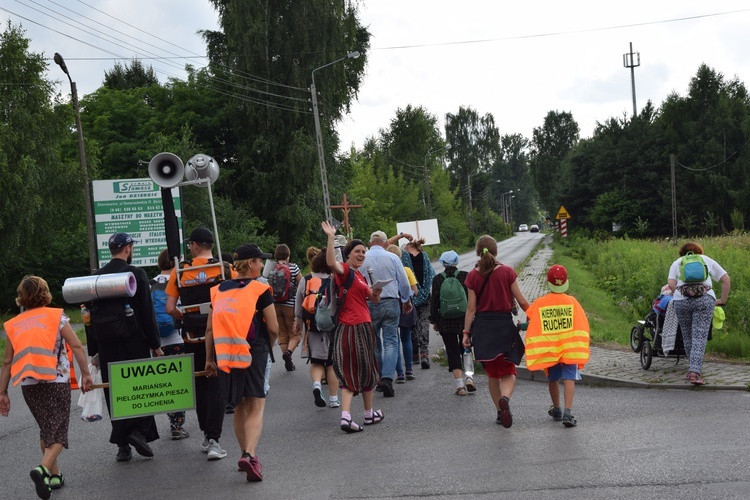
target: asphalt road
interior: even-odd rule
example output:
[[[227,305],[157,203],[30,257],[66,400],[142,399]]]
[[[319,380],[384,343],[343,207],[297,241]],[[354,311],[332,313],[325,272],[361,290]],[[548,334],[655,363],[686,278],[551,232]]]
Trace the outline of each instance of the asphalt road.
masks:
[[[224,460],[209,462],[200,450],[201,437],[193,411],[189,412],[186,427],[191,433],[189,440],[173,441],[164,438],[152,443],[156,457],[119,464],[114,461],[116,447],[108,443],[109,421],[81,422],[79,408],[72,409],[69,449],[62,454],[60,464],[67,482],[63,489],[53,492],[53,499],[75,499],[93,496],[112,499],[295,498],[572,498],[581,499],[750,498],[750,428],[748,423],[750,393],[738,392],[657,390],[578,386],[574,410],[579,426],[568,430],[547,416],[549,398],[545,382],[519,381],[511,403],[515,423],[510,430],[497,425],[484,377],[478,376],[476,396],[454,397],[454,384],[447,370],[434,363],[431,370],[416,369],[417,379],[395,387],[396,397],[386,398],[376,392],[375,403],[385,411],[385,421],[351,436],[338,429],[339,411],[315,407],[306,365],[295,357],[298,369],[287,373],[280,362],[273,366],[264,429],[258,452],[264,468],[264,482],[249,484],[235,468],[239,452],[232,429],[232,416],[226,416],[222,443],[230,455]],[[20,390],[11,389],[11,417],[0,419],[0,499],[35,498],[28,471],[39,463],[38,430],[24,403]],[[500,259],[512,265],[513,248],[529,244],[537,236],[526,233],[501,244]],[[162,435],[169,435],[166,415],[156,416]],[[361,422],[361,398],[354,399],[354,418]],[[461,261],[462,268],[473,266],[473,256]],[[432,336],[432,349],[439,347],[438,336]]]

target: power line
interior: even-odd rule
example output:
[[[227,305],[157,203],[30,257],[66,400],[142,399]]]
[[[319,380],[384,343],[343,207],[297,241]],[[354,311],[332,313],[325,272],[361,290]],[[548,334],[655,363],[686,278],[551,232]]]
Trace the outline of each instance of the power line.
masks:
[[[405,45],[371,48],[372,51],[379,50],[393,50],[421,48],[488,43],[516,40],[550,37],[614,30],[653,25],[672,23],[747,12],[750,12],[750,9],[740,9],[738,10],[721,12],[661,20],[610,26],[604,27],[565,31],[543,33],[486,39],[468,40],[423,44]]]

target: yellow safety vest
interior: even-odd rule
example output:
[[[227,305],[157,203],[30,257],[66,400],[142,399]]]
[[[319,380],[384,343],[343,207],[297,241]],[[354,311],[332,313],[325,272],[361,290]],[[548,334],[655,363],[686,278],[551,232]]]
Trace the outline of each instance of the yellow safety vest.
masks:
[[[525,340],[526,365],[529,370],[541,370],[561,363],[575,365],[582,369],[589,358],[589,325],[583,309],[575,298],[566,294],[556,293],[550,293],[535,300],[526,312],[529,323]]]
[[[249,367],[252,360],[247,336],[256,311],[257,299],[271,287],[254,280],[240,288],[233,288],[223,291],[217,286],[211,289],[212,314],[211,318],[217,365],[220,370],[228,373],[233,369],[240,369]]]
[[[63,311],[62,309],[43,307],[39,307],[25,311],[14,318],[4,323],[4,327],[14,352],[11,368],[11,379],[15,387],[23,378],[29,377],[42,381],[54,380],[57,376],[58,356],[53,353],[58,336],[59,327]]]

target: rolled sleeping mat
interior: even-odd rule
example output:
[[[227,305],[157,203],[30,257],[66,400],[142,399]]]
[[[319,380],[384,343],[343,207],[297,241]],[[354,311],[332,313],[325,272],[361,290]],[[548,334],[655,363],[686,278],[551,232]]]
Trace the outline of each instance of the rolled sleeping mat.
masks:
[[[132,272],[117,273],[70,278],[65,280],[62,289],[63,297],[68,304],[76,304],[95,300],[126,297],[132,297],[136,294],[137,284],[136,279]]]

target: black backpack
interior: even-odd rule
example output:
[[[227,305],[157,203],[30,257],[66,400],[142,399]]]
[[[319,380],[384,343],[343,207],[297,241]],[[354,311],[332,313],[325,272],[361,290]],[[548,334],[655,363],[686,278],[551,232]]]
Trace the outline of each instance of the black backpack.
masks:
[[[90,326],[94,334],[96,341],[102,343],[120,341],[128,338],[135,334],[139,331],[137,320],[130,303],[133,299],[128,297],[122,298],[103,299],[92,301],[89,307],[91,316],[90,322]]]

